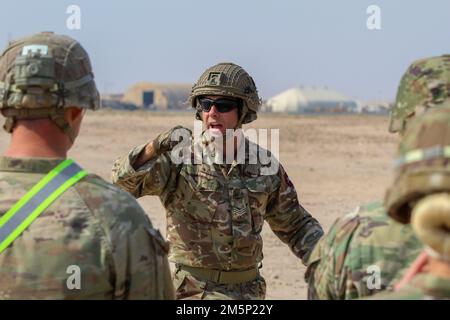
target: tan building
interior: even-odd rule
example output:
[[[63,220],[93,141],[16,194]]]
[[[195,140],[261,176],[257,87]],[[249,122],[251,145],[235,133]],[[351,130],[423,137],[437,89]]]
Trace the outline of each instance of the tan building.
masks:
[[[156,83],[141,82],[134,85],[125,92],[121,101],[125,103],[130,103],[134,104],[140,108],[145,108],[159,110],[186,110],[189,106],[187,102],[192,86],[192,84],[175,83],[162,84]]]

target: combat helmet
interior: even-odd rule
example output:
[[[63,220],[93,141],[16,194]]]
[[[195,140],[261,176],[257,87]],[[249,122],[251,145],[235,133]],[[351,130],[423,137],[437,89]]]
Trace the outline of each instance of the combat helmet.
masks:
[[[390,132],[404,132],[406,124],[413,116],[421,113],[429,108],[445,106],[450,106],[450,55],[436,56],[415,61],[409,67],[401,79],[398,89],[395,103],[391,111],[389,129]]]
[[[67,36],[55,34],[51,32],[42,32],[11,42],[0,57],[0,112],[7,119],[3,128],[8,132],[12,132],[16,121],[20,119],[35,119],[50,118],[64,132],[73,140],[74,134],[72,129],[63,117],[65,108],[73,106],[94,110],[100,108],[100,97],[95,83],[89,56],[79,42]]]
[[[239,115],[238,127],[244,124],[254,121],[257,117],[257,113],[261,104],[257,89],[253,79],[243,68],[233,63],[228,62],[224,62],[215,65],[207,69],[199,78],[192,88],[189,100],[191,107],[196,109],[196,119],[201,120],[200,111],[197,105],[197,98],[201,96],[210,95],[217,95],[228,96],[241,99],[243,103]]]
[[[385,206],[389,215],[400,223],[410,223],[411,210],[419,200],[431,194],[446,192],[450,192],[450,109],[446,108],[429,109],[430,110],[413,120],[407,127],[402,140],[399,146],[398,155],[396,162],[396,173],[393,185],[387,192],[385,198]]]

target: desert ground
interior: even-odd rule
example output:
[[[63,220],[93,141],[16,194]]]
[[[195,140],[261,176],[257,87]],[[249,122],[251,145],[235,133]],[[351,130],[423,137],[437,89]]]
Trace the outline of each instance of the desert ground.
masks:
[[[256,122],[243,128],[253,128],[280,129],[280,152],[279,159],[296,187],[301,203],[327,230],[336,218],[354,210],[358,205],[383,198],[385,189],[392,180],[392,160],[395,154],[398,137],[387,132],[388,118],[380,116],[344,115],[319,115],[310,116],[300,115],[290,116],[284,115],[262,114]],[[133,146],[147,142],[158,134],[178,124],[192,128],[194,119],[192,113],[164,113],[116,111],[103,110],[96,112],[88,112],[79,137],[69,156],[89,171],[97,174],[110,181],[110,170],[115,159],[129,150]],[[262,272],[267,282],[267,299],[306,299],[306,285],[303,279],[305,267],[273,233],[266,223],[263,230],[264,246],[264,258]],[[158,198],[148,196],[138,200],[150,217],[154,225],[165,235],[165,212]],[[4,151],[10,138],[3,130],[0,134],[0,150]]]

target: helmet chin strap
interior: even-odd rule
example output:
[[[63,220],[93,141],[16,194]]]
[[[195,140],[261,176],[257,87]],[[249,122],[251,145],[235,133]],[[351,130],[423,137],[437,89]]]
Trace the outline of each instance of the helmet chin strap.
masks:
[[[242,107],[240,111],[240,117],[237,124],[235,128],[235,130],[237,129],[241,129],[242,127],[243,122],[248,112],[248,108],[245,102],[243,102],[242,105]]]
[[[50,116],[50,118],[61,131],[67,135],[73,145],[74,142],[76,137],[75,132],[68,122],[65,120],[63,115],[59,115],[53,116],[54,115]]]

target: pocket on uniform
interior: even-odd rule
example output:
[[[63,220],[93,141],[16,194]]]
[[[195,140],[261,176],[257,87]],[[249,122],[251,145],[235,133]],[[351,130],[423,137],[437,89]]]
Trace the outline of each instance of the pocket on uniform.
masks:
[[[213,176],[206,173],[198,172],[189,173],[189,171],[183,168],[180,172],[181,175],[178,187],[184,189],[182,192],[182,199],[180,199],[184,213],[188,217],[190,217],[192,221],[203,223],[211,223],[213,219],[220,197],[220,184]]]
[[[264,219],[269,198],[272,193],[276,191],[279,187],[279,180],[277,176],[258,176],[260,177],[248,178],[244,182],[248,191],[248,195],[249,203],[252,219],[252,227],[254,231],[259,233],[263,227]]]
[[[264,300],[266,295],[266,283],[264,279],[261,275],[258,274],[256,278],[252,281],[247,282],[242,284],[241,287],[241,296],[240,298],[244,300]]]
[[[182,270],[177,270],[174,275],[173,283],[175,290],[176,300],[185,299],[200,299],[204,292],[205,282],[199,281],[193,277],[188,273]]]
[[[252,192],[259,193],[263,193],[270,194],[274,192],[278,189],[280,184],[280,180],[278,176],[274,175],[269,175],[267,176],[260,176],[256,177],[248,178],[245,179],[245,184],[248,190]]]

